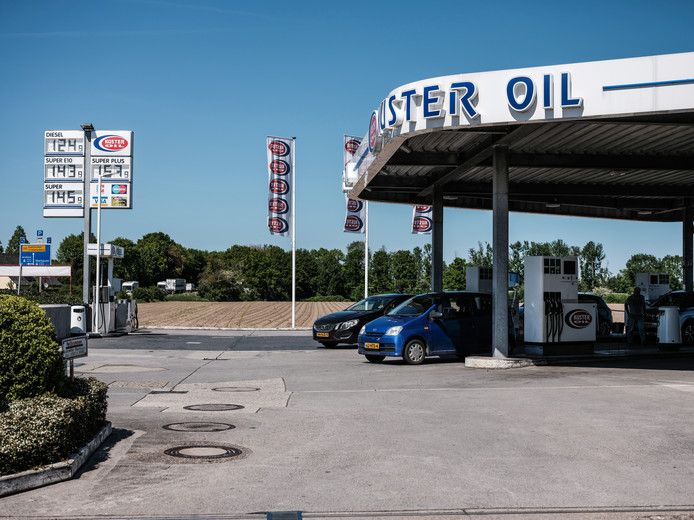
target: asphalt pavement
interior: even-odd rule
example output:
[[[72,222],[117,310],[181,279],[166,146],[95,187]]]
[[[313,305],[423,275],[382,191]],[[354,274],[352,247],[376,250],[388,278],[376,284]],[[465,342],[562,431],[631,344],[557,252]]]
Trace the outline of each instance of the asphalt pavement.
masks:
[[[622,359],[495,371],[470,369],[460,362],[431,360],[420,366],[408,366],[397,360],[369,364],[351,348],[326,349],[311,340],[309,332],[285,333],[158,331],[154,333],[90,340],[90,356],[79,361],[77,374],[97,377],[110,385],[109,417],[115,432],[77,479],[0,499],[0,516],[16,518],[258,518],[268,511],[301,511],[305,518],[451,518],[480,515],[486,518],[694,519],[694,357]]]

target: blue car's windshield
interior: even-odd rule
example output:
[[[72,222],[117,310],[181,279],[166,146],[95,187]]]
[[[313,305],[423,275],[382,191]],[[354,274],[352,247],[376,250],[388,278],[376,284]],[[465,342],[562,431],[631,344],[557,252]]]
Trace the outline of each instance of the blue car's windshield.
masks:
[[[390,316],[418,316],[427,311],[434,303],[432,296],[415,296],[399,305],[387,314]]]
[[[383,297],[376,296],[374,297],[370,297],[357,302],[351,306],[345,309],[351,311],[366,311],[379,310],[383,308],[387,303],[390,299]]]

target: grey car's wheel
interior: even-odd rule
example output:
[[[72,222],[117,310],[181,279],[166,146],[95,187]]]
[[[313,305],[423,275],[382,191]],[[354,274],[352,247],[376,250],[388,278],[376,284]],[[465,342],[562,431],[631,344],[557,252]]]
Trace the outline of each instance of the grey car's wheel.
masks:
[[[369,362],[374,363],[379,363],[385,360],[385,356],[379,355],[365,355],[365,357]]]
[[[694,345],[694,320],[689,320],[683,325],[682,330],[682,335],[681,339],[683,345],[691,346]]]
[[[403,358],[406,363],[412,365],[417,365],[422,363],[425,357],[426,350],[426,346],[422,340],[415,339],[408,342],[405,346],[403,352]]]

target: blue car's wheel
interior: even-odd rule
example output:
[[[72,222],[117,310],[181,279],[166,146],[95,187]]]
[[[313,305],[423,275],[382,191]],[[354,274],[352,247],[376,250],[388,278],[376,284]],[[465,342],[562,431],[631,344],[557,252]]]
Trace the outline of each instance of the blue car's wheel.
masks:
[[[403,350],[403,358],[406,363],[412,365],[417,365],[422,363],[425,357],[426,351],[426,347],[425,343],[421,340],[417,339],[413,339],[408,342],[405,346]]]

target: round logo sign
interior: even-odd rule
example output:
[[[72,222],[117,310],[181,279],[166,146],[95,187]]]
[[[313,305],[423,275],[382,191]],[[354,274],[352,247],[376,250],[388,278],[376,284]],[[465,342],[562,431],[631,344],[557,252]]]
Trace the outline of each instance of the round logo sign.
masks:
[[[281,179],[272,179],[269,186],[271,192],[277,194],[286,194],[289,190],[289,186],[287,182]]]
[[[280,156],[285,156],[289,154],[289,146],[285,142],[277,140],[273,140],[268,144],[268,148],[273,155]]]
[[[278,197],[274,197],[269,200],[268,206],[270,213],[282,214],[287,213],[288,209],[288,205],[287,201],[283,199]]]
[[[378,112],[374,111],[371,116],[369,125],[368,138],[369,151],[373,154],[377,146],[378,130],[378,126],[377,113]]]
[[[353,154],[355,153],[361,143],[358,140],[354,139],[350,139],[346,141],[345,145],[345,149],[348,153]]]
[[[362,220],[358,217],[354,215],[348,215],[345,221],[344,230],[347,231],[360,231],[363,226]]]
[[[101,151],[108,152],[114,152],[125,149],[128,145],[128,140],[120,136],[114,135],[104,135],[106,136],[101,136],[95,139],[93,143],[95,148]]]
[[[415,210],[418,212],[422,213],[426,213],[431,211],[432,207],[428,205],[416,205]]]
[[[427,217],[421,216],[416,216],[413,221],[413,232],[423,233],[431,231],[432,227],[433,227],[431,219]]]
[[[268,224],[269,230],[273,233],[285,233],[288,229],[288,224],[286,220],[280,217],[272,217],[268,219]]]
[[[574,309],[568,313],[565,317],[565,323],[570,327],[576,329],[580,329],[588,327],[592,322],[592,315],[584,309]]]
[[[353,199],[348,199],[347,208],[348,212],[360,212],[363,206],[363,202],[359,200]]]
[[[270,171],[275,174],[281,175],[285,175],[290,171],[290,166],[288,162],[284,160],[280,159],[274,159],[269,165]]]

